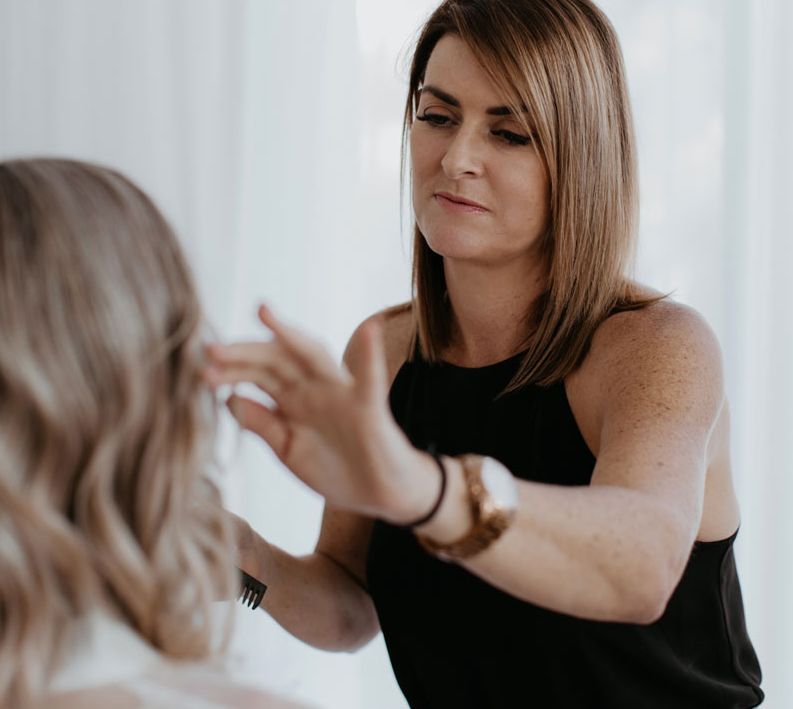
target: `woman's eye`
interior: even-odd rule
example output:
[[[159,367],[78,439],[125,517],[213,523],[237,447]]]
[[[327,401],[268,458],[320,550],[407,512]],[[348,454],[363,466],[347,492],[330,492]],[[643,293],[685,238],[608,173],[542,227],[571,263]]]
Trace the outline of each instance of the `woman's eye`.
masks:
[[[510,145],[515,145],[526,146],[531,142],[531,138],[505,129],[490,131],[495,136],[500,138]],[[428,123],[433,126],[440,127],[448,126],[452,121],[451,117],[440,114],[426,112],[422,115],[416,116],[416,120]]]
[[[433,114],[425,112],[422,116],[416,116],[417,120],[430,123],[431,125],[440,126],[445,125],[450,121],[449,117],[439,114]]]
[[[497,130],[492,132],[493,134],[503,139],[512,145],[528,145],[531,139],[529,137],[517,134],[507,130]]]

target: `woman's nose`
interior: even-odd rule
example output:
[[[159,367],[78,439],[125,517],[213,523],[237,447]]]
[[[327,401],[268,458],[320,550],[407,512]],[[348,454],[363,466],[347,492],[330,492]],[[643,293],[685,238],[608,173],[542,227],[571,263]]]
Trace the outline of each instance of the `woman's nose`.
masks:
[[[449,179],[456,179],[465,175],[479,175],[482,171],[482,164],[481,147],[477,134],[472,130],[465,130],[461,128],[456,133],[451,141],[441,162],[444,172]]]

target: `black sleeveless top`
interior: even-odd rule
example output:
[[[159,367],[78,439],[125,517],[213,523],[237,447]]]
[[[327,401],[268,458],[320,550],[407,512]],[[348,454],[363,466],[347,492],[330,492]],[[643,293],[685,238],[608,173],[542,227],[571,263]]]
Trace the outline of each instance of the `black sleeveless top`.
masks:
[[[735,534],[721,541],[695,544],[687,568],[661,619],[649,625],[584,620],[538,607],[501,591],[456,564],[443,562],[424,552],[410,532],[376,520],[366,560],[369,586],[397,680],[411,707],[423,709],[474,709],[526,707],[541,709],[719,709],[755,707],[762,701],[759,664],[746,630],[741,594],[733,553]],[[430,364],[418,358],[403,364],[392,386],[389,400],[396,420],[414,445],[425,450],[431,443],[443,454],[479,453],[495,457],[522,479],[565,485],[588,485],[596,461],[580,434],[561,382],[546,388],[532,386],[496,399],[517,370],[521,354],[482,368],[465,368],[445,363]]]

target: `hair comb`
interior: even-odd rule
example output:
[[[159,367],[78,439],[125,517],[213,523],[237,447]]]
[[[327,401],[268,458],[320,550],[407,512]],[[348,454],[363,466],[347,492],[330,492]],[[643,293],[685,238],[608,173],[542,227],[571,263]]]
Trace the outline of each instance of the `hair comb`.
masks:
[[[241,587],[239,599],[251,609],[256,609],[260,604],[267,589],[266,585],[254,577],[242,570],[238,569],[241,575]]]

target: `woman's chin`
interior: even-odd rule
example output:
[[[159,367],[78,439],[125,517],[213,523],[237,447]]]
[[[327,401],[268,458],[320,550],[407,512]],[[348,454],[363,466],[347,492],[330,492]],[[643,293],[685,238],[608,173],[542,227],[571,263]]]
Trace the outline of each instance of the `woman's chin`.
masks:
[[[454,234],[435,233],[431,237],[425,236],[425,240],[431,250],[435,253],[445,258],[458,259],[474,259],[485,255],[485,246],[482,242],[481,238],[477,238],[471,235],[466,235],[458,232]]]

